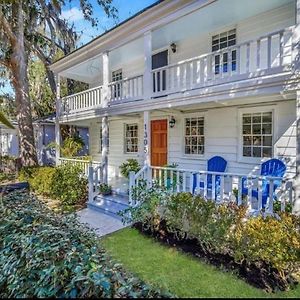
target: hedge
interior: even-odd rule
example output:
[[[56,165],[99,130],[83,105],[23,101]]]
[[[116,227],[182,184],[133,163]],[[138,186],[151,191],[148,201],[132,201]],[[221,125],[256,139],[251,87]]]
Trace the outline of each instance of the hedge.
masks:
[[[25,194],[15,192],[7,195],[3,198],[0,205],[0,298],[54,297],[65,298],[82,298],[97,297],[101,298],[120,297],[167,297],[172,295],[154,289],[125,271],[121,265],[111,260],[101,245],[99,240],[94,233],[80,224],[74,216],[59,215],[54,213],[33,197]]]
[[[28,181],[30,185],[31,190],[41,195],[55,199],[60,201],[63,207],[66,207],[84,203],[87,199],[87,179],[85,178],[81,168],[67,164],[56,167],[32,167],[22,168],[19,174],[19,180]]]

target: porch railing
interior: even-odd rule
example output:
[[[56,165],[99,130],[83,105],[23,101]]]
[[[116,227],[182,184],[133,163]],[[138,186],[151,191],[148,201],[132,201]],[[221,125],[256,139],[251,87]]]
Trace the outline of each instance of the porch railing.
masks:
[[[89,167],[91,166],[95,168],[100,165],[101,165],[101,162],[97,161],[85,160],[81,159],[63,158],[59,158],[59,161],[60,165],[64,165],[68,164],[74,166],[80,167],[87,179],[89,175]]]
[[[189,192],[193,194],[200,195],[206,199],[212,199],[218,203],[222,203],[228,201],[234,201],[239,205],[246,204],[251,212],[255,212],[261,211],[263,206],[262,199],[262,187],[263,181],[270,185],[270,192],[268,196],[266,207],[266,211],[271,214],[273,213],[273,205],[275,200],[280,201],[281,210],[284,211],[287,203],[292,203],[293,196],[292,181],[276,177],[253,175],[246,175],[231,173],[224,173],[190,170],[172,168],[149,166],[144,166],[139,172],[130,174],[129,189],[130,205],[138,205],[138,199],[134,199],[133,194],[134,188],[139,186],[139,184],[143,179],[149,187],[153,185],[167,189],[170,193]],[[246,184],[248,191],[248,195],[242,195],[242,184]],[[280,180],[281,183],[279,188],[273,193],[274,183]],[[251,193],[256,189],[258,192],[258,199],[254,198]],[[207,180],[208,175],[211,175],[211,183],[209,188]],[[218,179],[218,184],[215,183]]]
[[[118,81],[112,82],[109,84],[110,98],[110,102],[115,103],[119,101],[131,101],[138,100],[143,98],[143,78],[142,74],[137,76],[123,79]]]
[[[150,83],[152,91],[152,97],[156,97],[169,95],[181,92],[189,91],[218,84],[234,82],[265,75],[270,75],[281,72],[290,70],[293,60],[293,50],[292,37],[295,25],[287,28],[232,46],[216,51],[188,59],[156,69],[151,71],[152,82]],[[144,98],[143,75],[139,75],[112,82],[108,84],[109,104],[117,104],[123,102],[140,100]],[[102,85],[61,99],[61,115],[75,113],[79,111],[93,108],[101,106],[101,95]]]
[[[266,70],[270,73],[278,72],[291,64],[292,60],[292,37],[294,26],[260,37],[256,39],[193,58],[185,60],[181,62],[169,65],[152,71],[153,83],[153,95],[158,96],[165,95],[212,85],[218,83],[233,81],[248,78],[250,73],[252,77],[267,74]]]
[[[100,107],[101,105],[101,94],[102,86],[99,86],[94,88],[74,94],[73,95],[67,96],[61,99],[61,104],[60,113],[61,115],[73,113],[77,111],[80,111],[91,108]]]

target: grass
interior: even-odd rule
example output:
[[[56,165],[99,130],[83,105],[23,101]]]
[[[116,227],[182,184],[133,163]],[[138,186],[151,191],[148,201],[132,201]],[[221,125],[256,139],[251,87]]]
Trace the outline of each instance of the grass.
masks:
[[[262,290],[256,289],[234,275],[220,270],[201,261],[193,257],[180,252],[175,249],[161,245],[150,238],[144,236],[134,229],[127,228],[108,236],[103,239],[104,246],[113,258],[119,261],[130,271],[135,274],[148,283],[158,287],[167,289],[172,293],[180,297],[282,297],[300,297],[300,285],[294,290],[286,292],[279,292],[275,294],[268,294]]]

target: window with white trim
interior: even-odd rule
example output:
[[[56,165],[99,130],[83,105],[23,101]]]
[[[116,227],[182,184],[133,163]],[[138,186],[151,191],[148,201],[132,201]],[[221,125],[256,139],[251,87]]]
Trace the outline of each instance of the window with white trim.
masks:
[[[113,85],[113,91],[112,91],[114,98],[122,97],[121,96],[121,92],[122,84],[123,83],[119,82]],[[123,76],[122,75],[122,69],[118,69],[120,70],[113,71],[112,74],[112,82],[114,82],[122,80]]]
[[[138,124],[125,124],[125,152],[128,153],[137,153],[138,151]]]
[[[272,157],[273,147],[273,116],[272,112],[261,112],[257,113],[244,113],[242,116],[242,148],[243,157],[255,157],[259,158],[266,157]]]
[[[184,122],[185,128],[184,127],[185,133],[185,154],[190,154],[203,155],[204,153],[204,146],[205,142],[204,131],[204,117],[192,117],[190,118],[185,118],[185,124]]]
[[[216,75],[221,73],[227,73],[230,67],[230,71],[236,71],[237,58],[237,54],[235,49],[230,51],[222,51],[222,53],[214,55],[214,71]],[[221,33],[213,36],[212,39],[212,52],[215,52],[236,45],[236,29],[232,29],[232,30],[224,32]]]

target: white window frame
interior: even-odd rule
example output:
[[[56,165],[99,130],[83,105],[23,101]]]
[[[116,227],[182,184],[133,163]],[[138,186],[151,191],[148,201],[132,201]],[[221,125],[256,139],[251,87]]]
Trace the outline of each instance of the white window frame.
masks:
[[[206,121],[206,117],[205,113],[193,113],[189,114],[186,114],[182,115],[182,120],[181,118],[182,126],[182,130],[181,128],[182,136],[182,147],[181,145],[182,156],[183,158],[192,159],[206,159],[207,147],[207,136]],[[185,122],[187,118],[203,118],[204,120],[204,153],[202,154],[186,154],[185,151]]]
[[[232,49],[231,51],[227,51],[225,50],[229,48],[237,45],[237,30],[236,26],[233,27],[228,27],[213,33],[212,33],[210,38],[211,40],[211,46],[210,50],[213,54],[214,53],[218,51],[223,51],[222,54],[216,54],[213,59],[213,69],[212,71],[214,72],[215,76],[219,76],[221,74],[229,74],[230,72],[234,73],[237,72],[238,64],[238,54],[236,49]],[[219,36],[219,44],[218,44],[220,47],[220,35],[226,33],[227,37],[227,47],[216,49],[218,50],[213,50],[213,39],[215,36]],[[235,32],[235,44],[233,45],[228,46],[228,33],[234,30]],[[224,61],[223,63],[224,55],[226,52],[227,54],[227,69],[228,70],[224,71]],[[235,51],[235,70],[232,70],[232,65],[233,67],[232,60],[232,52]],[[219,57],[219,66],[218,73],[216,70],[216,57]],[[229,65],[229,57],[231,57],[231,62]],[[221,55],[222,57],[222,62],[221,59]]]
[[[260,106],[249,108],[242,108],[238,109],[238,157],[237,161],[239,162],[255,164],[259,164],[260,162],[265,161],[271,158],[276,156],[277,150],[275,145],[277,140],[277,136],[278,136],[277,132],[278,116],[277,109],[276,105],[271,105],[269,106]],[[252,113],[265,113],[268,112],[272,112],[272,157],[269,158],[265,157],[244,157],[243,154],[243,132],[242,134],[243,126],[243,114]]]
[[[127,154],[131,154],[135,155],[139,153],[139,146],[140,148],[139,141],[139,126],[138,122],[134,122],[132,123],[124,123],[124,136],[123,140],[124,146],[124,153]],[[131,126],[136,125],[137,127],[137,151],[135,152],[128,152],[127,149],[127,139],[129,138],[131,138],[126,136],[126,131],[128,130],[126,130],[128,125]]]

